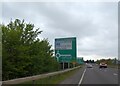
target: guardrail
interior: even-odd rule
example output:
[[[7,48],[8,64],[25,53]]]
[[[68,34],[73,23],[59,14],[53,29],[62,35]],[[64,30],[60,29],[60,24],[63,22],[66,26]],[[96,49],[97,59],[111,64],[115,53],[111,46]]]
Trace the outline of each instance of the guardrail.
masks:
[[[52,72],[50,73],[37,75],[28,77],[15,79],[4,81],[2,82],[3,86],[5,84],[18,84],[28,81],[33,81],[34,83],[35,80],[47,77],[52,76],[63,73],[76,69],[80,67],[79,65],[78,67],[76,67],[64,70],[60,71]]]

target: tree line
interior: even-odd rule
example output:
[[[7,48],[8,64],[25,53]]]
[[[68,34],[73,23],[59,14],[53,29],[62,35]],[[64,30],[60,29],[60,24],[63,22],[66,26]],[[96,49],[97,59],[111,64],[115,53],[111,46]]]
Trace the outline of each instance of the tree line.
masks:
[[[52,51],[51,46],[49,43],[48,39],[45,39],[47,38],[41,40],[37,37],[42,33],[39,28],[35,29],[34,24],[29,23],[25,23],[25,22],[26,21],[17,19],[13,21],[11,20],[9,24],[6,25],[2,24],[1,23],[0,27],[2,30],[2,73],[2,78],[3,80],[7,80],[11,79],[18,78],[35,75],[47,72],[51,72],[54,71],[59,70],[59,64],[53,56],[53,49]]]
[[[101,64],[99,63],[104,62],[108,64],[109,65],[113,65],[118,64],[118,61],[115,57],[114,59],[110,58],[108,59],[101,59],[96,61],[97,64]]]

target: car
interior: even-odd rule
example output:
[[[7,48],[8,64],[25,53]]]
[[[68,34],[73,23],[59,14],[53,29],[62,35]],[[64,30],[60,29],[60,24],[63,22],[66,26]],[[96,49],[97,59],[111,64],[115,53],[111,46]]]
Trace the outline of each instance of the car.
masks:
[[[86,64],[87,66],[87,68],[91,68],[94,67],[90,64]]]
[[[101,64],[100,62],[99,68],[107,68],[107,64],[103,62]]]

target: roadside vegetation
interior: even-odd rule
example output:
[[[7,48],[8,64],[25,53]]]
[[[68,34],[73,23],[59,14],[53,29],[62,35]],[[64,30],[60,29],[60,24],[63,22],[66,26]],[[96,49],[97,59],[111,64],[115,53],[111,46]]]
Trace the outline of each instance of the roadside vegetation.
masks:
[[[28,24],[23,20],[16,19],[15,21],[10,21],[10,23],[6,25],[2,24],[0,27],[2,30],[2,67],[2,81],[7,80],[24,77],[36,75],[43,73],[50,72],[54,71],[59,70],[59,65],[55,58],[53,56],[53,50],[51,49],[51,45],[50,45],[48,40],[47,38],[43,39],[39,39],[38,36],[39,34],[39,37],[42,32],[39,28],[35,28],[33,24],[28,23]]]

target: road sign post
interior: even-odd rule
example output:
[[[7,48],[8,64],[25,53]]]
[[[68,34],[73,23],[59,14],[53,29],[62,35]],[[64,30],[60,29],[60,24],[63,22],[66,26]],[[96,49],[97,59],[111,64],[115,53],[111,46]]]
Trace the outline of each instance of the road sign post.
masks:
[[[70,63],[68,61],[68,68],[70,68]]]
[[[63,63],[63,71],[64,69],[64,61]]]

